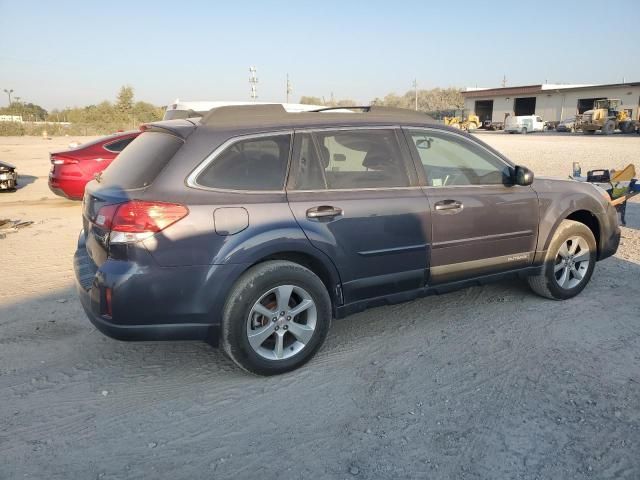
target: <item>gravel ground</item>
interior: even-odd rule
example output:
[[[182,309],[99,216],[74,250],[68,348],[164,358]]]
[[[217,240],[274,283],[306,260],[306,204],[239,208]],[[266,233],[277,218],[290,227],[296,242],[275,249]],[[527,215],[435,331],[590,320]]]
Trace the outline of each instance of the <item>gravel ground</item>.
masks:
[[[580,297],[561,303],[538,298],[523,283],[505,282],[372,310],[334,323],[325,347],[304,369],[274,378],[251,377],[233,366],[220,352],[200,343],[121,343],[104,337],[87,322],[73,289],[72,257],[81,223],[79,204],[54,197],[47,189],[48,152],[80,138],[0,138],[0,158],[16,164],[25,184],[17,193],[0,194],[0,217],[35,221],[34,225],[0,240],[0,432],[0,478],[87,479],[353,478],[550,479],[640,479],[640,203],[630,203],[619,254],[599,264],[590,284]],[[485,133],[478,136],[540,175],[567,176],[575,159],[586,169],[640,163],[640,136],[595,136],[539,134],[520,136]]]

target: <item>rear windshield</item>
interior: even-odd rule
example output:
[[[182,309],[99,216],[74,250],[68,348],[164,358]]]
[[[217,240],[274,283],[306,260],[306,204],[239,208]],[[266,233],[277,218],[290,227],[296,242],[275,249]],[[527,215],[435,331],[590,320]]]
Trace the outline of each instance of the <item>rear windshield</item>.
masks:
[[[160,172],[182,145],[183,141],[177,137],[169,134],[156,132],[144,132],[139,136],[124,149],[101,175],[97,180],[102,184],[120,188],[124,190],[142,188],[151,184]]]

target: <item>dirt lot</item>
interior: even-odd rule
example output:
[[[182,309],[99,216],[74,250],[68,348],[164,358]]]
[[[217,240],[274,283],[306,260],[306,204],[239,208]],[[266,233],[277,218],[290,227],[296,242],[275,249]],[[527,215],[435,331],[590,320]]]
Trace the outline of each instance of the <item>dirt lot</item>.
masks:
[[[35,224],[0,241],[0,478],[85,479],[339,478],[572,479],[640,479],[640,203],[630,204],[619,254],[597,265],[592,282],[580,297],[560,303],[536,297],[521,283],[501,283],[370,311],[334,323],[325,347],[309,365],[298,371],[271,379],[245,375],[214,349],[199,343],[119,343],[98,333],[85,318],[73,289],[72,255],[81,225],[79,204],[54,197],[47,189],[48,152],[80,138],[0,138],[0,158],[17,164],[24,186],[16,193],[0,194],[0,218],[33,220]],[[481,134],[482,138],[539,175],[567,176],[575,159],[581,161],[583,169],[640,164],[640,136],[527,135]]]

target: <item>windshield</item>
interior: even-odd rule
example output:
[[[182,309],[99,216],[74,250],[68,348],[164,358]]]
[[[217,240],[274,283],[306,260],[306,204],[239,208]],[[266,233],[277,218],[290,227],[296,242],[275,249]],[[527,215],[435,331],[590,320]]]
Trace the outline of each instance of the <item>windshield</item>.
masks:
[[[145,187],[152,183],[160,172],[182,145],[184,141],[173,135],[156,132],[144,132],[124,149],[101,175],[96,179],[103,185],[114,186],[124,190]]]

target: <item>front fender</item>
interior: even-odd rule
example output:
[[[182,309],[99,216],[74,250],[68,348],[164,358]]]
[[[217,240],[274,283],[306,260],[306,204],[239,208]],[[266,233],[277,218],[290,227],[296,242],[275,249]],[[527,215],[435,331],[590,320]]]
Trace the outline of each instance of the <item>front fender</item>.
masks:
[[[608,205],[603,197],[592,185],[569,180],[537,179],[533,186],[538,195],[540,211],[540,222],[539,226],[536,261],[541,262],[560,223],[576,212],[585,211],[592,215],[594,220],[598,226],[601,238],[596,238],[601,245],[603,230],[602,218],[608,215],[607,209]]]

